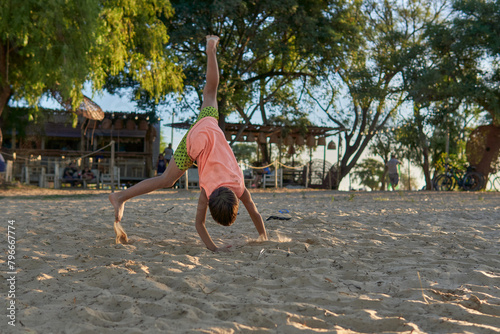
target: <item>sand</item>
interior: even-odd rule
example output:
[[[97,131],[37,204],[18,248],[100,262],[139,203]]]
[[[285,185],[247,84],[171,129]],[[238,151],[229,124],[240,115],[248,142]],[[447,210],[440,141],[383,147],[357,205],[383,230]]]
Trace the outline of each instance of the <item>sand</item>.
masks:
[[[257,233],[243,205],[235,224],[230,227],[217,226],[210,218],[206,226],[217,245],[231,244],[233,251],[225,253],[213,253],[204,247],[194,227],[194,219],[199,191],[162,190],[132,200],[126,204],[123,225],[132,241],[129,245],[114,244],[113,214],[105,191],[85,191],[25,189],[0,191],[2,254],[0,265],[3,282],[9,278],[6,260],[8,219],[16,220],[16,271],[15,298],[8,298],[4,283],[1,333],[492,333],[500,331],[500,193],[387,192],[283,191],[253,191],[253,197],[265,221],[269,216],[290,217],[290,221],[272,219],[265,222],[270,241],[259,242]],[[15,327],[8,325],[8,304],[12,299],[16,302]]]

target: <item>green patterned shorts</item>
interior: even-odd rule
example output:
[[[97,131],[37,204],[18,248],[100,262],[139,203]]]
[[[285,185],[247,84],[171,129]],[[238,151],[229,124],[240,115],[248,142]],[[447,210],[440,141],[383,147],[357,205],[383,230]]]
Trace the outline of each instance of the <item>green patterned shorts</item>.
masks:
[[[175,151],[174,156],[174,160],[177,166],[181,170],[186,170],[192,166],[194,162],[191,159],[187,154],[186,139],[189,133],[189,130],[183,138]],[[195,123],[191,125],[190,129],[200,120],[205,117],[215,117],[218,121],[218,112],[216,108],[210,106],[204,108],[200,113]]]

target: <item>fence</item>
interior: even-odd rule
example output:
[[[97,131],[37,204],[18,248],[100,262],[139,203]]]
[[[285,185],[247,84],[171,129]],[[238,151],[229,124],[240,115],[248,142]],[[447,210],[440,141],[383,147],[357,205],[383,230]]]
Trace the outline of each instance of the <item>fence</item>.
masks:
[[[8,158],[7,163],[10,167],[10,171],[6,177],[6,182],[11,182],[16,179],[26,184],[36,184],[41,187],[48,187],[52,184],[54,188],[59,188],[64,185],[63,175],[64,167],[71,162],[75,162],[81,168],[89,166],[95,176],[95,180],[82,180],[82,185],[95,184],[99,188],[103,184],[110,184],[112,190],[120,185],[120,181],[134,182],[143,180],[151,175],[152,171],[146,171],[146,160],[149,154],[133,152],[134,153],[121,152],[115,155],[114,144],[113,140],[109,144],[91,152],[78,152],[74,151],[60,152],[58,156],[25,156],[3,152],[1,153]],[[109,151],[104,150],[110,147]]]

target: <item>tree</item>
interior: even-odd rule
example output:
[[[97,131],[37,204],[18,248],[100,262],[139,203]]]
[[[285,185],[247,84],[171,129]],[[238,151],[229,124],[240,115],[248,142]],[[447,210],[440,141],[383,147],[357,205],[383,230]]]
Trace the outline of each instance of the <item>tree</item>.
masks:
[[[500,49],[498,41],[498,35],[500,31],[497,20],[500,16],[500,5],[498,1],[458,0],[453,2],[453,19],[448,22],[430,26],[428,32],[431,50],[438,61],[435,66],[434,79],[425,89],[432,95],[434,101],[444,101],[451,105],[450,100],[456,103],[461,100],[470,105],[479,106],[489,114],[487,126],[481,126],[471,133],[468,144],[468,151],[469,163],[477,166],[477,170],[487,176],[493,170],[497,167],[500,148],[500,95],[498,88],[500,81]]]
[[[449,155],[464,155],[465,141],[471,130],[471,125],[476,119],[477,115],[468,108],[463,106],[450,109],[445,103],[428,102],[426,106],[414,102],[413,114],[402,120],[396,130],[396,140],[401,146],[400,150],[403,155],[417,165],[422,168],[426,183],[426,190],[433,190],[432,177],[432,172],[441,155],[447,150]]]
[[[340,66],[331,66],[329,71],[322,77],[322,90],[317,89],[309,95],[326,114],[330,121],[347,130],[343,133],[344,151],[340,166],[340,181],[355,165],[375,135],[386,128],[387,123],[394,119],[407,97],[403,81],[403,74],[412,56],[410,52],[424,40],[423,27],[429,22],[437,19],[439,13],[442,9],[441,2],[408,0],[406,1],[367,1],[356,11],[356,21],[360,30],[358,34],[363,36],[364,42],[357,44],[353,44],[345,50]],[[340,100],[341,96],[348,100],[348,106],[344,108],[345,101]]]
[[[500,147],[500,92],[498,88],[500,81],[500,46],[498,37],[500,33],[500,28],[498,24],[500,15],[500,5],[498,1],[459,0],[454,2],[454,8],[460,12],[455,20],[452,28],[458,30],[464,47],[463,52],[467,53],[478,48],[482,51],[482,56],[488,59],[488,65],[491,69],[481,77],[482,84],[475,91],[474,98],[477,104],[490,114],[490,124],[477,130],[482,130],[483,143],[474,149],[481,148],[483,155],[476,161],[472,161],[469,153],[469,162],[477,164],[477,170],[487,177],[489,173],[498,168]],[[474,142],[474,137],[470,136],[470,141]]]
[[[404,155],[409,159],[421,167],[423,171],[427,190],[432,190],[431,165],[430,159],[431,153],[430,149],[431,143],[432,133],[436,134],[435,128],[429,126],[429,116],[425,111],[427,110],[419,106],[414,106],[412,116],[397,129],[396,134],[396,139],[404,148]]]
[[[407,174],[404,170],[402,170],[399,175],[399,181],[398,186],[399,190],[406,190],[410,191],[412,190],[416,190],[418,187],[416,180],[416,179]]]
[[[152,96],[158,99],[169,91],[182,89],[182,76],[180,68],[174,64],[174,60],[165,48],[168,41],[166,26],[158,19],[159,14],[169,17],[173,14],[172,9],[167,0],[99,0],[76,1],[72,0],[25,0],[23,1],[1,1],[0,6],[0,116],[11,99],[27,101],[31,106],[36,106],[41,96],[55,91],[75,107],[79,105],[83,98],[82,91],[84,83],[90,82],[93,91],[100,91],[104,86],[107,76],[126,77],[135,82]],[[3,139],[0,132],[0,146]]]
[[[380,190],[382,182],[383,182],[385,173],[384,174],[385,167],[383,163],[373,158],[366,158],[353,169],[353,175],[355,179],[359,180],[360,184],[368,187],[372,190]]]
[[[176,15],[167,20],[172,43],[171,50],[177,55],[186,75],[185,86],[185,93],[182,98],[184,109],[196,113],[200,103],[205,74],[203,70],[206,62],[203,49],[206,34],[218,34],[221,38],[218,50],[218,61],[220,69],[220,82],[218,94],[219,116],[219,125],[224,129],[225,117],[233,112],[237,113],[246,124],[250,124],[252,117],[260,113],[264,125],[268,124],[274,116],[283,112],[307,114],[305,110],[298,108],[303,90],[297,83],[300,78],[309,78],[312,82],[324,68],[325,64],[334,62],[340,56],[345,45],[350,44],[350,31],[355,29],[357,24],[350,15],[351,7],[349,1],[317,0],[277,0],[259,1],[241,0],[203,1],[189,2],[177,0],[172,2]],[[265,160],[268,152],[264,151]]]
[[[232,146],[233,151],[237,161],[241,161],[247,164],[250,164],[250,162],[255,160],[255,156],[256,148],[255,144],[241,143]]]
[[[386,182],[388,173],[388,169],[386,165],[392,155],[396,153],[399,149],[395,136],[395,132],[390,128],[386,128],[378,132],[373,139],[370,149],[371,153],[378,156],[382,159],[384,168],[383,171],[383,175],[381,179],[381,183],[380,190],[386,190]]]

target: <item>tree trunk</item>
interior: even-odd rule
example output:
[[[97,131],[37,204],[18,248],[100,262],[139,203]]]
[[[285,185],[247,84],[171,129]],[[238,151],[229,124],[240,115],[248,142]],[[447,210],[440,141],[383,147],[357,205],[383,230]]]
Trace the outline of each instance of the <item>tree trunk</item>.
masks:
[[[0,118],[2,114],[10,99],[12,92],[11,87],[8,81],[8,50],[6,46],[0,43]],[[3,137],[2,132],[0,127],[0,148],[2,147],[3,141]]]
[[[498,159],[500,150],[500,126],[496,126],[492,124],[480,127],[480,130],[483,134],[485,136],[484,141],[484,149],[481,158],[476,166],[476,171],[481,172],[487,180],[489,173],[492,173],[492,168],[498,163]]]
[[[270,162],[268,147],[267,143],[261,143],[257,144],[259,145],[262,155],[261,156],[261,162]]]
[[[381,186],[380,189],[381,191],[385,191],[386,189],[386,180],[388,176],[388,170],[384,162],[384,170],[381,182]]]
[[[3,112],[3,111],[7,105],[11,95],[11,90],[10,86],[0,87],[0,118]],[[2,130],[0,127],[0,148],[2,147],[3,143],[3,137]]]
[[[220,128],[221,128],[224,133],[225,133],[225,126],[226,122],[225,119],[225,115],[223,114],[219,111],[219,117],[218,124]]]
[[[218,113],[219,117],[218,124],[222,131],[225,133],[225,126],[226,122],[225,117],[226,115],[225,110],[226,102],[226,98],[223,94],[219,99],[218,104]]]
[[[429,151],[429,147],[425,145],[424,144],[423,151],[423,163],[422,168],[423,170],[426,183],[426,190],[432,190],[432,181],[430,175],[430,166]]]

